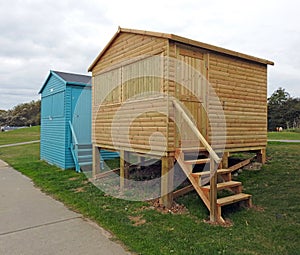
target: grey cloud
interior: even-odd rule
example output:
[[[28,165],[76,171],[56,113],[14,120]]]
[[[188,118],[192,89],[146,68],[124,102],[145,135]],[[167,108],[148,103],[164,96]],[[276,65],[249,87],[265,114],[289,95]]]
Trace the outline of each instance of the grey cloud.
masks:
[[[128,26],[135,28],[176,34],[256,56],[269,59],[275,61],[275,66],[270,68],[269,91],[284,85],[288,91],[295,96],[300,96],[300,91],[297,84],[300,79],[296,71],[300,69],[300,46],[298,5],[296,1],[292,2],[296,5],[282,3],[254,1],[246,4],[238,1],[232,6],[226,2],[207,1],[203,3],[191,0],[185,1],[175,0],[171,3],[158,0],[145,4],[140,1],[135,10],[130,9],[130,5],[123,3],[129,9],[121,10],[118,1],[104,1],[98,0],[80,1],[66,0],[62,1],[38,0],[13,0],[1,2],[0,17],[0,109],[12,108],[16,103],[29,101],[38,98],[37,93],[48,74],[50,69],[73,72],[86,73],[89,66],[117,29],[117,25]],[[157,12],[147,12],[147,7],[154,8],[155,4],[161,7]],[[258,10],[254,7],[255,3],[267,8]],[[252,9],[247,11],[244,5]]]

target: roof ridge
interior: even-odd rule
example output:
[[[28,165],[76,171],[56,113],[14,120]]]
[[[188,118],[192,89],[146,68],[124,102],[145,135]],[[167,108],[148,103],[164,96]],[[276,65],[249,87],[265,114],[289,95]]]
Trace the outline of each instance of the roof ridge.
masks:
[[[80,76],[91,77],[91,75],[87,74],[81,74],[69,72],[60,71],[54,70],[50,70],[53,72],[57,74],[59,73],[64,74]]]
[[[163,38],[177,42],[205,49],[213,52],[217,52],[223,54],[246,60],[255,62],[267,65],[274,65],[274,62],[268,60],[243,53],[232,50],[218,46],[215,46],[211,44],[205,43],[195,40],[180,36],[173,34],[155,32],[143,30],[124,28],[118,27],[117,31],[111,39],[106,45],[93,62],[88,69],[89,73],[91,71],[101,58],[102,56],[110,46],[120,33],[128,33],[158,37]]]

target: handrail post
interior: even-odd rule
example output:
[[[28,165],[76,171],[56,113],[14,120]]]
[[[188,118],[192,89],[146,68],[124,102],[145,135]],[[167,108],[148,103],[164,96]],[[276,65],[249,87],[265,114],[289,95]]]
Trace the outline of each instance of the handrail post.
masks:
[[[217,203],[217,172],[215,166],[215,162],[213,158],[211,156],[210,158],[210,221],[213,222],[217,222],[217,215],[218,217],[217,210],[218,212]]]

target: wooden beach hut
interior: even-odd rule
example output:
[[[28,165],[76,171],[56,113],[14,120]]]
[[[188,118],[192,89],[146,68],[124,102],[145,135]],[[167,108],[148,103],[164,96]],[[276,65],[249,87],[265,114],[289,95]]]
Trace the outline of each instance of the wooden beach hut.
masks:
[[[119,150],[122,156],[131,153],[161,158],[162,165],[161,174],[161,203],[166,206],[170,206],[174,196],[195,189],[209,210],[212,221],[222,222],[221,207],[233,203],[245,201],[251,206],[251,195],[242,193],[242,184],[231,180],[232,168],[228,168],[228,158],[231,153],[250,151],[257,154],[257,160],[264,163],[266,159],[267,131],[267,66],[274,62],[171,34],[120,28],[96,58],[88,70],[92,72],[92,121],[93,169],[95,177],[99,171],[99,149]],[[178,192],[173,192],[173,181],[172,170],[174,162],[178,163],[190,181],[192,185]],[[128,170],[121,157],[120,176],[121,188]],[[209,171],[193,172],[194,165],[209,163]],[[217,198],[217,192],[222,189],[230,189],[234,194],[224,198]],[[192,160],[187,159],[191,151],[203,156]],[[210,184],[202,185],[202,179],[210,176]]]

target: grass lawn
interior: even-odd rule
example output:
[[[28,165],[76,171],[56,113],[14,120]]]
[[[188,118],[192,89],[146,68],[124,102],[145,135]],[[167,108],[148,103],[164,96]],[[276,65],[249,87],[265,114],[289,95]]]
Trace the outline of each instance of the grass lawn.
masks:
[[[300,142],[295,144],[271,142],[268,147],[268,155],[269,161],[261,171],[245,171],[237,178],[244,183],[245,192],[252,194],[255,207],[251,209],[233,210],[231,206],[223,210],[225,218],[230,219],[234,224],[230,227],[211,226],[202,220],[208,217],[207,210],[197,195],[193,192],[177,200],[188,208],[188,212],[182,215],[164,214],[155,210],[147,202],[133,202],[117,199],[106,195],[87,181],[85,175],[71,170],[64,171],[39,160],[39,144],[33,144],[14,147],[0,148],[0,157],[19,171],[31,178],[37,186],[50,195],[64,203],[73,210],[81,213],[110,231],[132,251],[141,254],[247,254],[299,254],[300,248],[300,173],[299,169],[300,159]]]
[[[40,139],[40,126],[34,126],[36,127],[27,128],[23,128],[11,131],[1,132],[0,133],[0,145],[2,145],[14,143],[24,142],[38,140]]]
[[[300,133],[298,132],[287,132],[283,131],[285,132],[268,132],[268,139],[277,140],[300,140]]]

